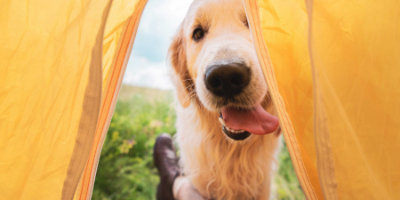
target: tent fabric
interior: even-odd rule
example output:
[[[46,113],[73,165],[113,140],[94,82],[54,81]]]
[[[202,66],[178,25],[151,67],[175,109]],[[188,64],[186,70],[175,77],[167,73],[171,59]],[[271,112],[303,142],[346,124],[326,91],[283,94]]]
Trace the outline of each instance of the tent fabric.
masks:
[[[146,1],[115,1],[105,0],[91,1],[65,0],[59,1],[36,0],[32,1],[10,1],[2,2],[0,18],[0,75],[0,119],[0,199],[73,199],[90,199],[97,164],[102,144],[114,108],[115,102],[139,20]]]
[[[107,83],[107,87],[103,87],[103,103],[100,112],[100,117],[98,122],[98,126],[96,130],[96,136],[95,144],[92,148],[89,159],[82,178],[80,191],[79,196],[75,196],[75,199],[90,199],[91,197],[96,173],[101,151],[108,128],[115,106],[122,80],[134,40],[139,23],[140,18],[147,1],[141,0],[134,1],[130,0],[125,0],[121,1],[114,1],[111,7],[110,13],[107,20],[103,42],[103,73],[103,83]]]
[[[296,173],[307,199],[400,199],[400,158],[396,155],[400,150],[400,105],[400,41],[400,27],[396,21],[400,16],[400,2],[393,0],[356,2],[341,0],[243,0],[259,59],[275,105]],[[51,1],[47,0],[19,1],[9,0],[1,3],[0,12],[0,115],[0,199],[90,199],[101,149],[114,108],[129,53],[132,46],[141,14],[147,1],[143,0],[104,0],[90,1],[68,0]]]
[[[400,116],[400,56],[400,26],[396,21],[400,16],[400,2],[394,0],[357,2],[340,0],[315,1],[311,0],[302,1],[292,0],[279,1],[245,0],[245,5],[252,29],[260,61],[272,94],[273,101],[277,107],[286,142],[299,180],[308,199],[400,199],[400,159],[397,154],[400,150],[400,124],[398,120]]]
[[[310,199],[322,199],[323,196],[320,187],[316,162],[316,156],[313,133],[313,101],[312,76],[308,51],[308,21],[305,2],[300,0],[272,1],[259,1],[245,0],[246,11],[249,19],[258,56],[273,100],[278,112],[282,129],[292,161],[294,167],[300,183],[306,196]]]
[[[335,1],[329,0],[322,2],[316,1],[312,3],[312,23],[310,49],[313,60],[315,99],[315,137],[317,142],[318,166],[326,197],[330,199],[400,199],[400,158],[398,154],[400,150],[400,55],[400,27],[398,21],[400,14],[400,2],[395,0],[354,2],[348,1]]]

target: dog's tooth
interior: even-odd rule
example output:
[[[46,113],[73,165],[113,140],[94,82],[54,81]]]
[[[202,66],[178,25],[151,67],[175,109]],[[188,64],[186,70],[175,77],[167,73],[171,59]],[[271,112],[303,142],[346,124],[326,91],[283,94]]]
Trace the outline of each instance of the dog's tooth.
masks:
[[[232,129],[227,126],[226,127],[225,121],[221,118],[223,117],[219,117],[218,119],[221,125],[222,125],[226,128],[225,129],[233,133],[241,133],[246,131],[244,130],[236,130]]]
[[[226,126],[224,127],[229,131],[233,133],[241,133],[246,131],[244,130],[235,130],[230,128]]]
[[[220,123],[222,123],[220,124],[226,127],[224,120],[222,118],[218,118]]]
[[[244,132],[244,130],[236,130],[235,133],[240,133]]]
[[[231,128],[227,127],[226,127],[228,131],[232,132],[233,133],[241,133],[245,131],[243,130],[235,130]]]

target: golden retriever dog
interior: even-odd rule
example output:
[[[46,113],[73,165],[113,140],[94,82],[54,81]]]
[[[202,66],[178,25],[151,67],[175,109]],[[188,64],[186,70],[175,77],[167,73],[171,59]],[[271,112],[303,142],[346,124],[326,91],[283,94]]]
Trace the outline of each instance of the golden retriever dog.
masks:
[[[177,134],[176,138],[180,151],[180,162],[184,175],[204,198],[211,199],[270,199],[271,178],[276,167],[275,159],[279,144],[278,130],[279,124],[278,119],[274,115],[274,110],[258,60],[243,5],[241,0],[194,0],[169,49],[169,57],[173,70],[172,76],[176,89],[176,93],[179,103],[177,107]]]

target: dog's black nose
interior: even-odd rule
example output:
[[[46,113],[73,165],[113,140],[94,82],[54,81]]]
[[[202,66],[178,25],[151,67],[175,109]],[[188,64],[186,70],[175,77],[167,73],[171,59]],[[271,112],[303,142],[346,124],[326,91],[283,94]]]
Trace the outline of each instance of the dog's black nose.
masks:
[[[241,63],[229,63],[231,64],[218,65],[214,65],[209,67],[206,71],[205,76],[205,80],[206,88],[215,95],[218,96],[228,98],[232,97],[238,94],[249,84],[250,80],[251,73],[250,72],[250,68],[245,65]]]

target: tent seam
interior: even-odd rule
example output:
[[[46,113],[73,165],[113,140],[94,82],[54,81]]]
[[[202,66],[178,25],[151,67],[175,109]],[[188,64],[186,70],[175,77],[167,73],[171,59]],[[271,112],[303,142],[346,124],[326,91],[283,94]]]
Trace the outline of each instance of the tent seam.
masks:
[[[83,182],[89,182],[87,185],[82,183],[82,188],[88,186],[84,189],[82,189],[79,199],[90,199],[92,188],[93,190],[95,176],[100,155],[98,156],[101,152],[102,145],[104,144],[105,135],[106,135],[109,124],[111,120],[113,111],[112,107],[116,108],[115,107],[117,95],[116,96],[116,91],[120,91],[118,85],[120,86],[123,77],[121,72],[125,70],[127,62],[127,55],[130,51],[132,47],[135,37],[139,23],[138,22],[146,4],[148,0],[139,0],[137,5],[126,26],[123,36],[122,35],[120,46],[116,58],[114,62],[118,67],[113,67],[118,70],[113,70],[109,80],[110,84],[108,84],[106,95],[111,93],[110,90],[113,90],[112,97],[108,96],[105,96],[103,101],[106,102],[102,106],[101,110],[105,112],[107,110],[108,115],[105,115],[105,118],[99,117],[100,122],[104,122],[100,130],[102,130],[100,136],[96,141],[96,145],[93,147],[96,147],[94,155],[89,158],[87,166],[89,166],[88,170],[85,170],[84,174],[89,174],[85,176]],[[100,148],[100,143],[102,143]],[[97,164],[95,167],[95,162]],[[114,77],[119,76],[116,78]]]
[[[272,97],[274,101],[277,105],[279,115],[284,122],[283,124],[288,126],[283,126],[284,130],[284,134],[289,140],[289,146],[294,157],[292,157],[297,165],[297,170],[302,173],[297,173],[301,181],[304,190],[306,195],[310,199],[317,199],[317,198],[312,185],[309,180],[309,176],[306,170],[301,156],[298,152],[299,148],[296,144],[297,140],[295,136],[288,133],[294,133],[293,127],[290,120],[286,114],[283,102],[279,94],[272,92]],[[270,75],[264,71],[264,75],[270,78],[265,80],[269,83],[269,87],[274,91],[278,91],[277,85],[273,75],[274,73],[271,62],[269,59],[267,47],[265,45],[263,35],[259,32],[261,32],[256,24],[251,22],[259,19],[258,10],[257,11],[258,6],[256,1],[245,0],[245,8],[249,9],[257,12],[245,12],[248,13],[254,13],[255,16],[247,15],[254,20],[249,20],[250,24],[254,26],[251,27],[254,29],[253,34],[255,38],[255,43],[257,52],[259,56],[259,60],[263,62],[259,63],[263,66],[265,66],[261,68],[267,70],[272,74]],[[265,58],[262,54],[266,54],[267,58]]]

